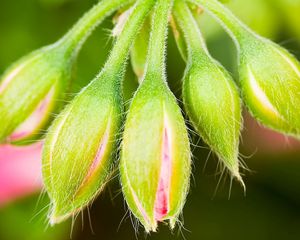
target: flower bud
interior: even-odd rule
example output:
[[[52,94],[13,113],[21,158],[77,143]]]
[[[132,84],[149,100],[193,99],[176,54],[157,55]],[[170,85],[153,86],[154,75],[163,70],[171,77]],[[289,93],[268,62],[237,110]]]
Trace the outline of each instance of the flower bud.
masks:
[[[112,84],[112,77],[108,77],[107,74],[101,74],[99,78],[83,89],[61,113],[54,121],[47,135],[43,152],[43,177],[46,189],[50,197],[52,204],[52,210],[50,214],[50,223],[54,224],[62,221],[81,210],[96,197],[108,179],[112,165],[112,153],[114,149],[121,120],[121,114],[122,110],[118,84]]]
[[[57,104],[56,100],[61,98],[70,78],[70,62],[64,57],[63,53],[59,47],[53,45],[36,51],[25,57],[9,68],[2,78],[0,85],[0,141],[18,141],[30,138],[38,134],[48,121],[52,112],[55,110]]]
[[[146,19],[143,26],[141,30],[137,36],[133,45],[130,53],[130,57],[132,68],[137,77],[139,82],[141,81],[144,75],[145,65],[146,67],[147,52],[149,40],[150,32],[150,23],[149,19],[150,18]]]
[[[174,37],[177,47],[181,56],[184,61],[187,61],[187,54],[188,56],[187,50],[187,46],[186,42],[184,38],[184,33],[178,25],[178,24],[173,16],[172,18],[171,16],[170,20],[170,24]]]
[[[134,215],[138,218],[145,228],[147,232],[156,230],[158,222],[169,220],[171,228],[173,228],[183,207],[188,190],[191,167],[189,140],[183,117],[174,97],[163,81],[160,81],[149,75],[143,81],[132,102],[125,125],[121,155],[121,161],[120,166],[122,189],[128,205]]]
[[[296,58],[284,49],[268,40],[259,38],[255,39],[251,38],[249,41],[245,41],[241,45],[239,73],[240,73],[240,84],[242,89],[244,100],[253,116],[266,126],[288,135],[299,137],[300,133],[300,65]]]
[[[199,56],[199,58],[193,60],[186,70],[183,82],[183,94],[184,106],[191,121],[196,130],[213,151],[230,171],[232,175],[242,182],[239,172],[239,163],[238,159],[239,143],[239,138],[241,126],[241,103],[236,85],[230,76],[223,67],[209,56]]]

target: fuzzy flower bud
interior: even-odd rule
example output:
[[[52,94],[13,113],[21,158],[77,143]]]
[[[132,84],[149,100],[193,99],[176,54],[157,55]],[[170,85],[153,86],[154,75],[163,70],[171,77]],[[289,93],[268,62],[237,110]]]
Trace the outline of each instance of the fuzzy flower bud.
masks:
[[[242,44],[241,47],[239,72],[240,74],[240,84],[242,89],[244,100],[253,116],[265,125],[284,134],[300,137],[300,65],[296,58],[284,49],[274,43],[264,39],[259,39],[255,40],[251,39],[247,44]]]
[[[182,29],[184,29],[189,51],[189,58],[183,81],[183,98],[186,111],[193,125],[202,138],[217,155],[233,176],[239,180],[243,184],[239,171],[239,163],[238,159],[239,145],[239,138],[241,126],[241,103],[238,90],[233,80],[226,70],[215,60],[210,56],[203,38],[196,22],[190,10],[186,4],[180,1],[176,1],[174,9],[175,15]]]
[[[176,99],[166,84],[165,69],[165,45],[168,22],[172,5],[172,0],[157,0],[153,17],[147,58],[146,71],[143,80],[132,101],[125,125],[122,147],[120,168],[122,188],[126,201],[133,214],[136,216],[145,228],[146,232],[152,231],[156,231],[157,223],[168,220],[172,229],[174,227],[183,207],[188,190],[191,170],[190,148],[187,131],[184,120],[179,107],[176,102]]]
[[[121,154],[121,168],[120,166],[122,187],[127,203],[133,213],[145,227],[146,231],[155,231],[157,227],[157,222],[169,220],[172,229],[183,207],[189,186],[190,164],[191,164],[189,142],[185,123],[175,99],[168,91],[164,85],[150,82],[157,80],[151,79],[144,79],[149,82],[142,85],[135,96],[130,108],[128,116],[126,121]]]
[[[52,202],[52,209],[50,220],[52,224],[60,222],[64,220],[71,215],[75,214],[88,204],[100,191],[108,179],[112,164],[111,158],[119,128],[121,119],[121,101],[118,91],[119,87],[111,84],[107,76],[102,76],[79,93],[71,103],[62,112],[55,120],[49,130],[47,136],[43,153],[43,176],[46,188]]]
[[[55,110],[56,104],[55,100],[61,98],[70,78],[70,68],[69,61],[65,59],[63,53],[59,47],[53,45],[36,51],[16,63],[6,72],[2,78],[0,85],[0,141],[20,141],[37,135],[48,121],[51,113]]]
[[[239,172],[239,163],[238,159],[239,145],[239,138],[241,126],[241,103],[237,87],[230,76],[223,67],[216,62],[209,58],[202,58],[197,61],[192,62],[186,71],[183,82],[183,95],[184,105],[188,115],[195,128],[203,139],[218,156],[229,170],[233,176],[242,182]]]

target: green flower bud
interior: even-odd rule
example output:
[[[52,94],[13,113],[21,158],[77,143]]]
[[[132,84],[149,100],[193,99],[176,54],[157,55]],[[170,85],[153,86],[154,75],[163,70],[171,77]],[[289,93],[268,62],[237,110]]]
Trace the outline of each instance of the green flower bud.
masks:
[[[241,126],[241,104],[238,91],[230,75],[217,63],[208,58],[200,58],[192,63],[186,70],[183,82],[183,95],[184,105],[188,115],[196,130],[203,139],[218,156],[230,171],[234,177],[241,181],[239,170],[238,154],[239,148],[239,138]]]
[[[145,75],[142,82],[133,99],[131,104],[125,125],[122,147],[120,168],[121,176],[122,188],[127,204],[133,213],[143,225],[146,231],[156,231],[157,223],[162,221],[169,220],[171,228],[173,228],[183,207],[189,186],[189,179],[191,171],[191,164],[189,140],[184,120],[175,98],[166,84],[164,56],[167,27],[169,14],[172,6],[171,1],[162,0],[158,0],[156,6],[152,20],[152,28],[150,36],[147,64]]]
[[[300,137],[300,65],[296,58],[284,49],[273,43],[264,39],[252,39],[241,45],[239,72],[240,74],[240,83],[245,103],[254,117],[267,126],[282,133],[298,137]]]
[[[148,79],[144,79],[141,86],[133,99],[125,125],[122,147],[120,169],[121,175],[122,189],[129,207],[133,213],[140,221],[144,226],[147,232],[156,230],[158,221],[169,220],[172,228],[173,228],[182,209],[189,188],[190,164],[191,164],[189,142],[186,128],[183,117],[174,97],[163,83],[159,83],[155,76],[149,76]]]
[[[238,159],[239,145],[239,138],[241,126],[241,102],[237,88],[231,77],[221,65],[211,57],[207,49],[196,22],[191,12],[186,4],[177,0],[174,9],[174,13],[181,27],[185,30],[186,42],[188,43],[189,55],[189,59],[183,80],[183,99],[187,114],[196,130],[213,151],[222,161],[234,177],[236,177],[242,184],[242,180],[239,173],[239,163]]]
[[[101,190],[108,179],[112,165],[111,156],[114,149],[120,125],[122,109],[121,106],[121,98],[118,92],[119,86],[111,84],[111,79],[107,75],[103,74],[97,80],[92,82],[89,86],[82,90],[54,121],[47,135],[43,152],[43,177],[47,191],[52,201],[52,211],[50,215],[50,223],[52,224],[60,222],[75,214],[88,204]]]
[[[70,61],[64,57],[64,53],[58,45],[53,45],[34,52],[21,60],[11,67],[3,76],[0,87],[0,141],[20,141],[38,134],[50,118],[50,114],[54,111],[57,103],[56,100],[61,99],[69,81],[71,73]]]

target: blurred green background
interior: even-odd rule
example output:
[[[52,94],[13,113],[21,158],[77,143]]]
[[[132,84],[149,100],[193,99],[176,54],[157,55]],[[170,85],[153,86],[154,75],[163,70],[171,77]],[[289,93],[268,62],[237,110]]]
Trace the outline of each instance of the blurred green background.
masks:
[[[229,200],[230,179],[222,178],[219,185],[220,174],[217,173],[217,160],[212,155],[205,166],[209,151],[197,136],[193,136],[194,154],[193,178],[191,184],[191,190],[184,209],[182,221],[185,225],[171,233],[167,227],[161,224],[157,233],[146,236],[141,228],[136,232],[122,196],[117,176],[90,208],[90,222],[87,210],[74,224],[70,221],[55,227],[48,227],[46,220],[48,198],[44,195],[38,200],[39,194],[12,203],[0,210],[0,240],[29,239],[27,240],[44,239],[104,239],[108,240],[147,239],[155,240],[184,239],[196,240],[201,239],[254,239],[258,240],[273,239],[300,239],[300,143],[262,128],[245,113],[245,127],[242,138],[241,150],[244,160],[251,171],[244,171],[247,193],[245,197],[241,187],[234,182]],[[0,0],[0,73],[15,60],[34,49],[52,43],[65,33],[80,16],[96,2],[96,0]],[[300,58],[300,0],[229,0],[227,5],[244,21],[259,33],[277,42],[288,49]],[[113,24],[111,18],[106,20],[85,45],[80,55],[77,71],[71,93],[75,93],[92,79],[103,64],[113,42],[110,33]],[[222,62],[232,74],[236,75],[236,62],[234,44],[214,21],[204,14],[201,24],[213,56]],[[173,38],[170,37],[168,48],[168,69],[169,83],[173,91],[180,97],[180,79],[185,66],[177,50]],[[130,99],[137,83],[129,65],[124,90],[126,99]]]

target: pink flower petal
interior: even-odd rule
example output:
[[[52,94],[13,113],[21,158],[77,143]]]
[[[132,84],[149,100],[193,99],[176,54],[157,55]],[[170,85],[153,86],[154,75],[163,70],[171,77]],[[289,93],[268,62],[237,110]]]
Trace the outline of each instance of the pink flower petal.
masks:
[[[0,207],[18,198],[34,193],[42,188],[41,167],[41,158],[43,142],[39,142],[28,146],[15,146],[8,144],[0,145]]]

